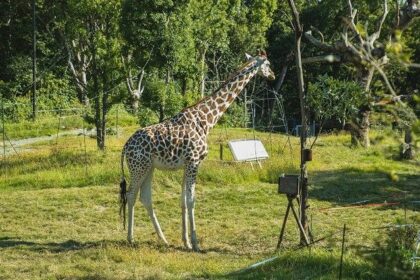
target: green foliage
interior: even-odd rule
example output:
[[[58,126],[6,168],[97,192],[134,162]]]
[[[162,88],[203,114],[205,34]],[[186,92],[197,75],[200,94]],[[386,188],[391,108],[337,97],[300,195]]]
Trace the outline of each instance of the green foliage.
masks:
[[[176,83],[172,82],[166,82],[156,76],[151,76],[147,81],[143,95],[142,94],[141,104],[156,112],[158,112],[160,121],[174,115],[182,109],[184,104],[183,102],[183,98],[179,91],[177,91],[177,87]]]
[[[357,83],[350,81],[344,81],[335,79],[327,75],[323,75],[318,77],[317,81],[308,85],[308,105],[311,110],[315,112],[315,115],[318,119],[323,120],[335,118],[342,122],[346,121],[357,113],[360,107],[366,103],[366,96],[362,88]]]
[[[50,73],[46,73],[38,86],[37,95],[37,110],[40,111],[43,116],[54,116],[67,113],[66,110],[71,109],[81,109],[81,105],[76,98],[74,90],[70,84],[68,79],[64,78],[59,78]],[[32,105],[27,97],[16,94],[12,94],[16,97],[5,99],[3,99],[4,103],[5,119],[14,121],[16,122],[30,119],[32,115]],[[11,88],[6,84],[0,84],[0,88],[4,86],[10,90]]]
[[[122,3],[122,11],[121,26],[122,34],[130,47],[135,49],[134,53],[136,62],[139,66],[143,66],[147,63],[150,67],[157,67],[163,69],[170,69],[176,72],[190,72],[193,67],[193,60],[195,56],[194,49],[194,42],[191,36],[192,23],[189,14],[185,13],[186,9],[186,1],[155,1],[151,0],[142,2],[127,0]]]
[[[139,123],[140,127],[144,127],[155,124],[159,122],[159,117],[154,110],[144,106],[141,106],[139,110],[138,115]]]
[[[413,253],[415,250],[415,244],[417,237],[417,235],[420,230],[415,224],[407,224],[399,221],[394,225],[390,226],[386,231],[386,239],[383,241],[377,241],[376,245],[377,249],[372,258],[376,265],[382,266],[384,270],[383,273],[388,275],[389,278],[396,279],[415,279],[416,275],[420,275],[420,266],[417,265],[412,268],[412,261]]]
[[[229,108],[225,114],[223,115],[218,124],[223,125],[229,127],[245,127],[248,121],[248,116],[247,112],[244,111],[244,106],[237,103],[233,103]]]
[[[258,1],[230,0],[215,1],[193,0],[117,0],[107,1],[101,0],[63,1],[37,0],[37,29],[38,109],[43,110],[81,106],[75,101],[83,102],[83,89],[91,99],[88,119],[92,124],[99,120],[106,120],[107,108],[99,112],[94,111],[95,105],[110,107],[116,103],[130,104],[130,96],[124,87],[127,71],[122,70],[131,69],[134,77],[143,68],[146,74],[143,81],[149,89],[142,101],[139,118],[143,125],[150,124],[172,115],[184,107],[195,103],[200,95],[201,83],[223,81],[243,59],[244,51],[254,55],[257,48],[266,48],[273,67],[278,74],[287,60],[287,56],[294,47],[294,38],[287,1],[264,0]],[[29,105],[32,80],[31,46],[32,30],[31,5],[24,1],[3,1],[0,5],[0,93],[7,103],[17,104],[6,109],[6,119],[20,120],[30,116],[30,106],[19,107],[17,102]],[[395,5],[388,5],[390,12],[383,26],[382,33],[375,46],[385,46],[386,55],[391,59],[384,69],[398,95],[412,95],[419,86],[419,69],[406,67],[400,63],[420,62],[419,26],[420,22],[415,20],[404,30],[394,32],[396,10]],[[295,1],[301,15],[301,20],[306,31],[315,27],[320,33],[313,29],[313,36],[330,44],[342,39],[339,26],[345,25],[343,19],[348,17],[347,1],[324,0],[320,1]],[[338,81],[346,80],[360,82],[360,71],[350,63],[345,67],[335,64],[305,64],[305,80],[320,87],[319,75],[327,75]],[[382,14],[383,0],[361,1],[353,0],[353,7],[358,10],[356,25],[363,36],[372,35]],[[297,98],[295,68],[289,57],[288,70],[281,94],[285,97],[288,118],[298,118],[299,102]],[[80,84],[76,83],[68,64],[68,60],[75,62],[75,57],[88,62],[85,66],[75,65],[78,70],[85,69],[85,73],[79,72],[79,78],[86,77],[87,81],[82,90]],[[387,90],[382,84],[381,79],[375,74],[371,93],[373,103],[386,96]],[[229,126],[240,125],[242,117],[238,106],[234,105],[222,120]],[[303,57],[320,56],[320,50],[303,40]],[[349,115],[354,108],[344,108],[341,103],[333,112],[323,111],[340,119],[344,118],[342,110]],[[268,119],[263,114],[255,116],[257,125],[267,126]],[[162,85],[152,86],[158,80],[170,81],[169,89],[162,90]],[[126,69],[122,65],[122,55],[127,61]],[[205,84],[206,94],[210,92],[212,87]],[[399,114],[404,110],[396,109],[391,115]],[[277,119],[279,112],[273,111],[273,118]],[[353,102],[357,105],[359,101],[348,98],[348,102]],[[265,106],[262,111],[269,111]]]
[[[10,62],[8,66],[8,70],[9,80],[4,80],[0,87],[1,93],[3,98],[12,99],[18,96],[22,96],[26,95],[30,92],[32,83],[32,73],[27,70],[31,68],[31,61],[30,57],[26,56],[15,56]]]

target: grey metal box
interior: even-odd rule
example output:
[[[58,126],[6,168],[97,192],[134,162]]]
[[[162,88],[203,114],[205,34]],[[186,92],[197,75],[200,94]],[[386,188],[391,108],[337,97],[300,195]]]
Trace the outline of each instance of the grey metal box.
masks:
[[[289,195],[297,195],[298,193],[300,180],[300,176],[298,175],[284,175],[284,174],[279,177],[278,188],[278,193],[281,193]]]

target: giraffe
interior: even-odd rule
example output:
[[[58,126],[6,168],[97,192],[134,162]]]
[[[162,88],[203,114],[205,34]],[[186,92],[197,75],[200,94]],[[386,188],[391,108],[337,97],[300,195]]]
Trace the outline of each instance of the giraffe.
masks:
[[[128,232],[127,239],[129,243],[133,243],[134,209],[136,198],[140,194],[140,201],[146,209],[156,232],[160,239],[166,244],[168,243],[162,231],[152,205],[152,179],[154,169],[177,169],[184,168],[184,174],[181,195],[182,223],[182,239],[185,247],[199,252],[194,215],[195,191],[196,177],[200,163],[206,156],[208,152],[207,137],[211,128],[215,126],[217,122],[230,105],[240,93],[249,81],[257,74],[274,81],[275,77],[265,52],[261,53],[254,57],[246,54],[247,60],[241,67],[228,78],[220,88],[194,105],[186,108],[173,117],[162,122],[136,131],[127,141],[122,150],[121,160],[122,178],[120,186],[120,212],[124,218],[124,228],[126,223],[125,218],[125,211],[128,203]],[[124,170],[124,157],[125,157],[131,178],[129,188],[127,191]],[[190,240],[188,233],[188,227],[190,232]]]

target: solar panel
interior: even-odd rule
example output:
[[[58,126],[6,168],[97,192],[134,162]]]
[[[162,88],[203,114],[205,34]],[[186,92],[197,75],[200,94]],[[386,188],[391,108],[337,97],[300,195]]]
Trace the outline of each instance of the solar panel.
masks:
[[[266,159],[269,157],[267,152],[265,148],[260,140],[250,140],[246,139],[244,140],[231,140],[228,144],[231,151],[236,162],[237,161],[256,161]]]

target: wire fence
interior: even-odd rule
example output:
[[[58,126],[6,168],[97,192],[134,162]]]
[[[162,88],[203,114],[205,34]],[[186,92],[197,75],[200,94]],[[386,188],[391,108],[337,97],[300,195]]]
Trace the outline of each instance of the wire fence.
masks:
[[[418,262],[419,258],[420,240],[420,230],[417,224],[389,224],[383,227],[370,227],[367,232],[361,232],[357,230],[357,227],[349,227],[345,222],[342,228],[337,228],[332,232],[313,240],[308,244],[300,244],[290,247],[281,247],[276,249],[276,255],[253,264],[247,267],[231,273],[232,276],[237,276],[248,273],[263,266],[268,265],[273,262],[292,252],[307,249],[310,258],[312,248],[323,242],[325,243],[332,240],[338,244],[333,246],[330,241],[329,244],[328,249],[331,251],[335,250],[339,252],[339,258],[335,264],[329,264],[324,268],[319,269],[317,275],[311,275],[312,279],[320,275],[336,275],[337,280],[338,279],[348,278],[345,274],[344,268],[349,261],[348,252],[355,245],[354,240],[356,236],[360,237],[361,233],[363,238],[370,238],[373,232],[383,235],[383,230],[397,228],[412,227],[418,230],[413,256],[405,261],[407,262],[411,262],[411,269],[414,269],[419,266]],[[364,253],[374,254],[378,252],[377,248],[371,248],[370,252],[365,249]]]

